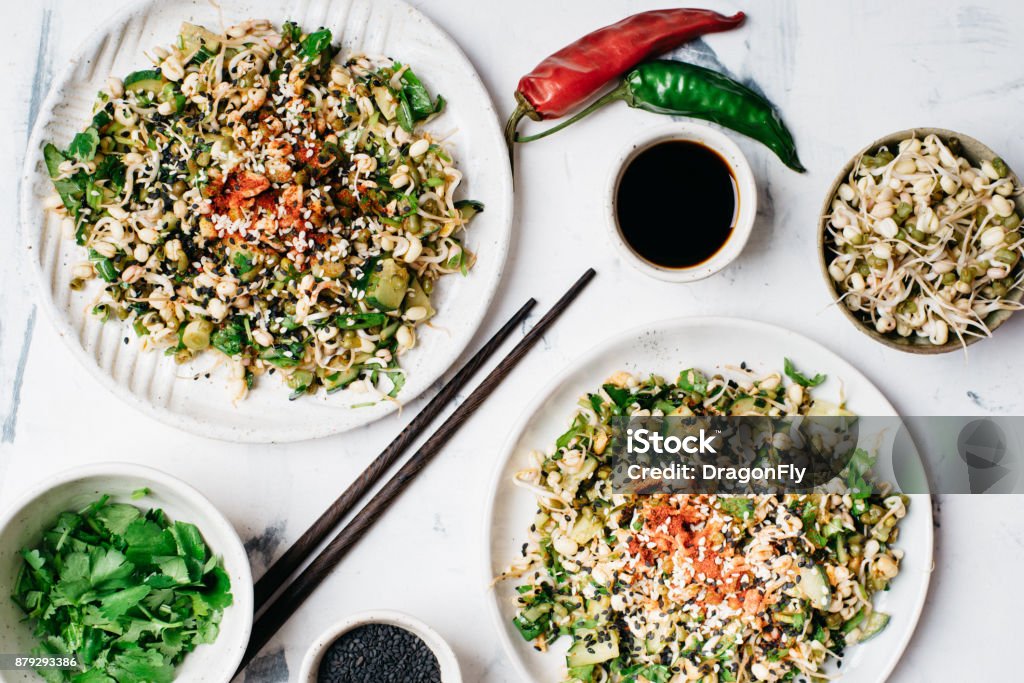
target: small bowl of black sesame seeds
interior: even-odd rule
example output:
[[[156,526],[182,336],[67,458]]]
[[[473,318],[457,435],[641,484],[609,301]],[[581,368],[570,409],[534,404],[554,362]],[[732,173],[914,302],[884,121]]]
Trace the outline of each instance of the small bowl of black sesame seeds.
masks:
[[[378,610],[353,615],[335,624],[318,638],[304,658],[299,680],[305,683],[461,683],[462,679],[457,660],[451,648],[436,631],[417,619],[395,611]]]

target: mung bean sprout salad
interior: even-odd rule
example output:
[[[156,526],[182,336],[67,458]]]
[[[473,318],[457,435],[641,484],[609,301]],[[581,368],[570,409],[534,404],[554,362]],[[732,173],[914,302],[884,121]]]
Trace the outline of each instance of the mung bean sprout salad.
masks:
[[[347,387],[394,398],[405,382],[398,358],[416,344],[418,330],[435,314],[431,296],[442,275],[467,272],[475,260],[463,243],[466,226],[483,207],[476,201],[455,199],[462,176],[445,145],[422,126],[445,108],[442,96],[434,99],[408,64],[356,55],[341,62],[329,29],[306,32],[290,21],[278,29],[266,21],[248,20],[220,34],[185,22],[174,45],[152,51],[153,66],[110,81],[96,99],[91,124],[63,149],[47,143],[43,155],[58,196],[51,205],[65,216],[65,226],[89,257],[74,267],[72,288],[98,277],[104,289],[91,311],[102,320],[128,320],[146,348],[161,348],[181,364],[211,349],[229,361],[243,397],[258,376],[278,372],[297,397],[323,389],[330,393]]]
[[[845,306],[880,333],[939,346],[956,339],[964,346],[969,339],[990,336],[988,317],[997,311],[1018,309],[1024,271],[1018,267],[1024,247],[1020,229],[1021,218],[1013,199],[1023,191],[1001,158],[983,159],[977,166],[961,155],[960,142],[930,134],[922,139],[912,137],[862,156],[832,202],[830,214],[826,217],[830,249],[828,271]]]
[[[869,639],[886,627],[890,617],[875,608],[873,597],[898,575],[903,552],[895,546],[909,499],[864,480],[865,461],[843,474],[856,481],[842,493],[731,496],[704,494],[621,495],[612,491],[609,447],[612,417],[627,415],[757,415],[786,416],[847,414],[841,406],[811,399],[811,389],[825,378],[804,376],[787,362],[788,383],[779,372],[760,377],[741,368],[734,380],[688,368],[674,382],[620,372],[580,401],[569,430],[546,452],[533,452],[529,468],[515,474],[516,483],[534,492],[538,508],[520,557],[498,578],[517,582],[515,628],[540,652],[562,637],[569,639],[564,683],[701,681],[720,682],[829,680],[829,662],[841,659],[847,646]],[[859,450],[856,459],[871,460]]]

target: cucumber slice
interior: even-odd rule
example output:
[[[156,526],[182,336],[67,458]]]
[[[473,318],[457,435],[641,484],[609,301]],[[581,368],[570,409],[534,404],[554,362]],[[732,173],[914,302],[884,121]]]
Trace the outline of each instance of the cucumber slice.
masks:
[[[610,596],[601,594],[594,598],[587,601],[587,613],[589,617],[596,618],[607,612],[610,607],[611,601]]]
[[[590,507],[584,507],[577,518],[572,530],[569,535],[577,544],[584,545],[602,530],[602,522],[594,516]]]
[[[376,86],[371,89],[373,96],[378,108],[387,120],[391,121],[395,119],[398,107],[398,103],[388,87],[382,86]]]
[[[662,638],[648,638],[644,640],[645,649],[648,655],[654,655],[660,652],[666,648],[667,644]]]
[[[187,22],[183,22],[179,33],[181,40],[181,46],[182,50],[185,55],[194,55],[204,48],[207,54],[216,54],[220,49],[220,37],[203,27]]]
[[[142,92],[150,92],[157,93],[161,92],[165,84],[160,70],[142,70],[130,73],[124,80],[124,87],[126,91],[139,93]]]
[[[473,200],[461,200],[454,203],[455,208],[458,209],[463,220],[468,222],[470,220],[476,215],[484,211],[484,206],[481,202]]]
[[[815,399],[809,408],[807,414],[809,416],[854,416],[855,414],[833,403],[823,400]]]
[[[801,568],[799,586],[801,591],[814,608],[823,611],[828,611],[831,605],[832,591],[824,568],[819,565]]]
[[[890,620],[890,615],[885,613],[874,611],[866,619],[858,642],[863,642],[873,637],[883,630],[888,624]]]
[[[427,315],[424,320],[428,319],[433,316],[436,312],[431,305],[430,297],[425,291],[417,278],[412,278],[409,288],[409,292],[407,296],[407,308],[417,307],[418,306],[422,307],[427,311]]]
[[[406,295],[410,277],[408,270],[393,259],[386,259],[380,262],[380,266],[371,273],[366,291],[366,301],[371,305],[382,311],[390,311],[399,308]]]
[[[593,679],[594,665],[589,665],[587,666],[570,668],[567,673],[568,673],[569,681],[579,681],[582,683],[590,683]]]
[[[323,383],[328,394],[334,393],[343,389],[357,379],[360,374],[361,368],[357,367],[353,367],[346,370],[340,371],[334,375],[323,379]]]
[[[584,667],[614,659],[619,656],[618,637],[616,631],[600,631],[593,629],[579,629],[575,635],[575,640],[567,655],[567,664],[569,668]]]
[[[767,401],[763,398],[751,397],[745,397],[735,400],[729,407],[728,414],[741,416],[746,415],[762,415],[766,414],[768,407]]]
[[[531,622],[535,622],[550,611],[552,607],[551,602],[542,602],[525,608],[521,613],[523,618]]]

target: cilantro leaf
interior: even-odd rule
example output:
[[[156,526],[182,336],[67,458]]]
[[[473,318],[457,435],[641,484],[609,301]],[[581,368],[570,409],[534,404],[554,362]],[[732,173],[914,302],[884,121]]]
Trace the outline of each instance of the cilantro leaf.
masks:
[[[819,373],[812,378],[808,378],[797,370],[791,359],[785,357],[784,362],[784,373],[794,382],[804,387],[814,387],[819,385],[827,379],[826,375]]]
[[[435,100],[431,98],[430,93],[411,69],[407,69],[401,74],[402,88],[397,92],[398,100],[398,108],[395,116],[400,126],[408,132],[413,132],[414,124],[442,111],[446,102],[444,98],[439,95]],[[400,68],[400,65],[396,64],[396,68]]]
[[[322,28],[309,34],[301,41],[300,48],[300,53],[305,61],[312,61],[322,53],[326,48],[330,46],[332,38],[332,32],[328,29]]]
[[[185,560],[179,556],[174,556],[157,560],[156,564],[160,569],[162,575],[170,579],[175,584],[186,584],[190,583],[190,579],[188,569]]]
[[[245,252],[240,251],[235,253],[232,259],[232,262],[239,275],[244,275],[252,271],[255,266],[249,254]]]
[[[97,512],[96,516],[112,534],[119,535],[123,535],[130,524],[141,516],[140,511],[135,506],[126,504],[111,504],[103,508]]]
[[[126,180],[126,167],[116,155],[111,154],[106,156],[98,163],[94,176],[96,180],[105,180],[109,181],[109,186],[120,192],[124,187]]]
[[[291,21],[287,21],[282,26],[282,36],[293,42],[300,40],[301,36],[301,30],[297,23]]]
[[[100,613],[109,620],[116,620],[141,602],[149,594],[151,587],[144,585],[130,587],[108,595],[100,600]]]
[[[71,552],[64,556],[62,566],[60,569],[60,579],[63,581],[71,581],[88,580],[90,569],[90,559],[88,554],[84,552]]]
[[[201,594],[206,603],[215,609],[222,609],[230,606],[233,602],[233,596],[230,590],[231,586],[230,579],[224,569],[218,566],[209,571],[209,575],[212,579],[213,583],[208,589]]]
[[[174,668],[166,663],[160,653],[154,650],[144,651],[140,649],[126,651],[116,656],[108,669],[120,681],[134,681],[150,683],[171,683],[174,678]]]
[[[231,356],[238,355],[248,343],[248,336],[245,329],[244,322],[237,318],[224,324],[224,326],[214,332],[211,336],[211,343],[213,347],[219,350],[226,355]]]
[[[201,565],[205,562],[207,550],[199,529],[193,524],[178,521],[174,523],[172,532],[178,545],[179,550],[187,559],[191,558],[195,560]]]
[[[172,534],[154,521],[139,519],[129,525],[123,538],[127,545],[125,553],[132,561],[141,565],[152,564],[154,556],[163,556],[175,554],[177,550],[176,544]]]
[[[606,384],[602,387],[615,404],[621,410],[625,410],[634,400],[631,392],[627,389],[618,387],[612,384]]]
[[[406,376],[405,372],[397,368],[397,363],[394,371],[387,373],[392,383],[392,387],[388,394],[392,398],[396,397],[400,393],[406,382]]]
[[[31,550],[23,550],[21,554],[27,564],[37,571],[41,571],[45,563],[45,559],[37,549]]]
[[[91,161],[95,156],[99,143],[99,136],[97,130],[93,127],[89,127],[84,131],[76,135],[72,140],[67,151],[68,156],[75,158],[79,161],[86,162]]]
[[[114,679],[109,676],[99,669],[91,669],[72,678],[72,683],[117,683]]]
[[[125,578],[131,574],[134,567],[122,553],[112,548],[103,548],[97,547],[90,554],[90,568],[89,581],[95,587]]]

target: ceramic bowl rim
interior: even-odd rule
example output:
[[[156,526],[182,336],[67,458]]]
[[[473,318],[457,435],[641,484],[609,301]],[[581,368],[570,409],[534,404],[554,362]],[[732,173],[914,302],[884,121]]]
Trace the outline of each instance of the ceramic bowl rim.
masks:
[[[356,628],[369,624],[390,624],[407,630],[423,640],[438,659],[442,683],[462,683],[462,678],[457,658],[451,647],[438,632],[419,619],[395,610],[378,609],[358,612],[335,622],[318,636],[304,656],[298,680],[303,683],[316,683],[319,666],[324,655],[330,646],[344,634]]]
[[[182,497],[188,509],[196,511],[194,517],[204,517],[206,529],[216,524],[219,534],[227,539],[227,545],[214,548],[231,572],[237,572],[241,585],[232,582],[233,604],[226,609],[238,611],[238,617],[232,620],[233,630],[229,632],[223,628],[227,620],[221,620],[221,634],[209,647],[224,647],[224,682],[230,681],[242,660],[251,632],[254,617],[253,600],[253,584],[250,565],[243,541],[232,523],[206,496],[184,480],[150,466],[118,461],[109,461],[70,468],[45,477],[34,483],[11,504],[0,510],[0,538],[26,509],[55,490],[78,481],[100,480],[116,476],[138,479],[154,490],[169,490]],[[233,651],[226,650],[234,640],[238,640]],[[197,518],[184,520],[199,525]],[[207,533],[201,525],[199,531]]]
[[[859,150],[843,167],[830,186],[818,216],[817,250],[820,270],[825,281],[834,304],[856,328],[877,342],[895,350],[918,355],[933,355],[960,350],[988,337],[966,336],[964,345],[955,336],[945,344],[938,346],[927,343],[908,341],[879,332],[840,302],[841,295],[828,271],[829,260],[828,255],[829,244],[827,222],[832,202],[837,195],[839,186],[845,182],[862,156],[872,150],[898,142],[914,135],[921,137],[934,134],[945,141],[955,137],[976,151],[975,153],[961,152],[964,157],[975,163],[981,154],[990,159],[999,155],[986,145],[971,136],[947,129],[932,127],[917,127],[894,132],[881,137]],[[989,314],[985,321],[992,333],[1012,315],[1013,310],[999,310]],[[1024,289],[1019,288],[1010,292],[1004,299],[1019,303],[1024,295]],[[1018,212],[1024,210],[1024,197],[1013,198]],[[1018,175],[1011,169],[1010,176],[1020,185]],[[1024,266],[1023,262],[1016,266],[1017,273]]]
[[[720,129],[690,121],[678,121],[646,129],[632,139],[617,155],[607,179],[605,189],[606,204],[605,219],[606,233],[613,247],[622,259],[644,274],[667,282],[688,283],[704,279],[718,273],[732,263],[744,249],[757,218],[757,183],[748,160],[738,145]],[[732,233],[721,248],[712,256],[700,264],[687,268],[669,268],[655,264],[639,255],[626,241],[619,228],[617,217],[617,191],[624,171],[638,155],[657,144],[669,140],[692,141],[703,145],[720,155],[729,167],[735,180],[740,203]]]

